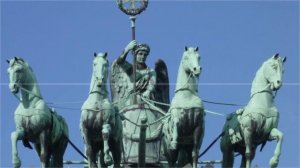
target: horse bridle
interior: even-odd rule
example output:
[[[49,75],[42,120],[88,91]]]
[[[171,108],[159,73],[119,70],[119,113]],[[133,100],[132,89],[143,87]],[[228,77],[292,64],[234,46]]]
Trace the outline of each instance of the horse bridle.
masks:
[[[185,88],[191,78],[192,74],[194,76],[192,72],[190,72],[188,77],[186,83],[184,83],[184,85],[180,88],[175,90],[175,94],[176,93],[181,90],[188,90],[193,93],[193,91],[189,90],[191,89]]]
[[[28,93],[29,94],[30,94],[41,99],[44,99],[42,97],[38,95],[27,89],[26,89],[20,85],[18,79],[15,83],[16,86],[20,88],[18,89],[20,89]],[[21,102],[22,102],[22,99],[16,94],[18,93],[13,93],[14,96]],[[23,62],[19,62],[18,59],[14,61],[16,61],[16,62],[24,66],[24,63]]]
[[[274,95],[273,92],[274,91],[268,91],[267,88],[271,86],[272,83],[268,83],[266,87],[261,90],[256,92],[251,95],[250,100],[255,96],[253,95],[257,95],[255,94],[266,92],[272,95],[272,96],[274,100],[277,94],[277,91],[279,90],[275,90],[274,93],[275,91]]]
[[[27,89],[26,89],[17,83],[14,85],[16,85],[22,90],[28,93],[29,94],[30,94],[38,98],[43,99],[42,97],[38,95]],[[22,99],[16,94],[18,93],[13,93],[16,98],[21,102],[22,102]]]
[[[96,84],[96,82],[100,80],[99,78],[94,75],[95,79],[93,82],[93,85],[91,91],[90,90],[89,94],[97,92],[95,93],[98,93],[103,94],[101,92],[97,91],[92,91],[94,88]],[[102,80],[102,82],[103,82],[103,81]]]

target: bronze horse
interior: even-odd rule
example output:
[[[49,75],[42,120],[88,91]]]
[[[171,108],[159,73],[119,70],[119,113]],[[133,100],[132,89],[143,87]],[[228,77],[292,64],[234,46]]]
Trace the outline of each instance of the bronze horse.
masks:
[[[95,57],[93,61],[93,73],[90,86],[90,90],[89,95],[87,99],[84,103],[81,109],[80,127],[84,140],[86,153],[88,160],[89,167],[97,167],[96,161],[98,160],[101,167],[106,167],[112,164],[116,167],[120,167],[121,157],[122,133],[122,127],[120,117],[116,113],[112,105],[109,100],[107,91],[106,87],[106,83],[108,71],[108,65],[107,54],[100,53],[94,55]],[[112,153],[113,161],[110,155],[110,151]]]
[[[198,95],[198,84],[199,76],[201,72],[200,59],[198,52],[198,47],[196,48],[191,47],[189,48],[186,47],[180,64],[177,80],[175,94],[174,98],[172,100],[171,106],[169,110],[170,116],[171,116],[164,125],[163,130],[163,147],[165,155],[170,167],[182,167],[189,163],[193,165],[193,168],[197,168],[199,150],[201,146],[204,134],[204,109],[202,101]],[[178,162],[177,166],[176,164],[177,160]]]
[[[221,149],[223,153],[223,160],[222,167],[233,167],[234,157],[234,152],[239,152],[242,156],[241,167],[245,167],[250,168],[250,164],[254,157],[257,146],[261,144],[264,145],[267,141],[277,139],[277,144],[274,152],[274,156],[269,160],[270,167],[277,167],[281,151],[281,147],[283,140],[283,134],[277,128],[279,117],[279,113],[274,103],[274,98],[273,91],[279,90],[282,84],[283,69],[283,65],[286,59],[279,56],[279,54],[276,54],[262,64],[261,68],[257,72],[252,84],[251,95],[250,100],[246,107],[237,111],[237,112],[231,114],[227,119],[223,128],[224,134],[221,140]]]
[[[41,163],[41,167],[63,167],[63,156],[68,144],[68,127],[64,119],[54,111],[49,108],[43,99],[34,74],[29,64],[22,59],[16,57],[8,61],[9,65],[8,71],[10,80],[9,87],[12,93],[19,99],[20,103],[15,112],[15,117],[16,131],[12,132],[11,136],[12,146],[12,160],[14,167],[21,167],[21,161],[18,155],[17,142],[18,140],[22,140],[25,147],[31,148],[30,142],[34,143],[35,148],[40,158]],[[21,98],[16,94],[20,91],[21,93]]]

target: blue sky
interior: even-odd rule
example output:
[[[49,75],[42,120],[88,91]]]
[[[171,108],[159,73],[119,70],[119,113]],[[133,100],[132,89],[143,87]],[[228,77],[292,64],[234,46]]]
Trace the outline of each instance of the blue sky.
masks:
[[[279,129],[284,133],[285,137],[279,167],[299,167],[299,53],[299,1],[186,1],[150,0],[147,10],[136,18],[136,38],[138,42],[146,42],[151,46],[151,52],[147,61],[149,66],[154,67],[154,62],[159,58],[164,59],[168,67],[171,85],[169,98],[173,97],[179,63],[185,46],[198,46],[201,57],[203,72],[200,77],[199,94],[202,99],[213,101],[227,102],[239,104],[247,104],[250,94],[251,83],[257,70],[263,62],[277,52],[288,57],[285,67],[284,84],[278,93],[275,101],[280,113]],[[5,60],[17,56],[24,58],[32,67],[40,84],[42,94],[46,102],[81,102],[77,104],[58,104],[55,106],[75,108],[74,110],[57,108],[58,112],[67,120],[70,130],[70,139],[83,150],[83,141],[80,134],[79,127],[80,107],[88,95],[90,78],[92,71],[93,52],[108,52],[110,62],[117,58],[123,49],[131,39],[129,18],[119,10],[115,1],[1,1],[1,118],[1,149],[0,167],[11,167],[11,150],[10,133],[15,129],[13,115],[18,102],[8,89],[7,64]],[[226,117],[206,114],[206,131],[201,152],[221,131]],[[275,142],[269,142],[262,152],[258,152],[252,164],[266,168],[275,148]],[[35,152],[24,148],[20,141],[19,146],[19,153],[24,166],[40,167],[40,163]],[[211,105],[206,103],[205,107],[209,110],[218,112],[226,115],[234,111],[237,107]],[[221,152],[217,143],[201,160],[221,160]],[[69,145],[65,155],[65,160],[83,160]],[[239,165],[240,160],[238,156],[235,165]]]

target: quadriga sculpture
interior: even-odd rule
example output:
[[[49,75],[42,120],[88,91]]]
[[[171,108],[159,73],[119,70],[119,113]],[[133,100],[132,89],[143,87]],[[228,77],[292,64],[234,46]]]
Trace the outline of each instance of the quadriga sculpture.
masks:
[[[16,57],[8,61],[9,65],[8,72],[10,81],[9,86],[12,93],[19,99],[20,103],[15,112],[15,117],[16,131],[12,132],[11,136],[12,146],[12,160],[14,167],[21,167],[21,161],[18,154],[17,143],[18,140],[22,140],[25,147],[32,149],[30,142],[34,144],[36,150],[40,158],[41,163],[41,167],[63,167],[63,156],[68,143],[68,127],[64,119],[55,112],[49,108],[43,99],[33,71],[27,62],[20,58]],[[21,98],[16,94],[20,91]]]
[[[189,48],[186,47],[184,52],[182,58],[179,69],[178,74],[176,86],[175,95],[172,100],[171,105],[169,112],[171,116],[164,125],[163,132],[164,135],[163,140],[164,152],[167,159],[170,167],[182,167],[188,163],[192,164],[194,168],[198,167],[197,166],[198,158],[198,154],[201,146],[204,133],[204,109],[202,101],[198,95],[198,83],[200,72],[201,74],[200,57],[198,52],[198,48],[189,47]],[[178,161],[178,165],[176,165],[176,161]]]
[[[275,95],[273,95],[273,91],[279,90],[282,84],[283,66],[287,58],[281,58],[277,53],[266,61],[263,64],[258,70],[252,84],[250,101],[245,108],[238,110],[227,117],[227,119],[223,129],[224,134],[221,140],[221,149],[223,153],[223,160],[222,167],[233,167],[234,157],[234,152],[239,152],[242,156],[241,167],[245,167],[250,168],[250,164],[255,155],[255,151],[258,145],[262,144],[262,148],[267,141],[276,139],[277,143],[274,154],[269,163],[270,167],[277,167],[281,151],[281,147],[283,140],[283,134],[277,128],[279,118],[279,114],[274,102]]]
[[[95,53],[95,57],[93,61],[93,72],[91,80],[90,87],[89,95],[87,99],[82,106],[81,111],[80,128],[84,139],[86,154],[88,158],[88,163],[89,167],[97,167],[96,161],[97,159],[97,154],[100,158],[99,160],[102,167],[106,167],[111,165],[113,162],[115,167],[120,167],[121,155],[122,131],[122,127],[120,118],[114,110],[112,105],[109,100],[107,91],[106,84],[108,73],[108,69],[109,63],[107,59],[107,53]],[[109,153],[110,151],[113,157],[113,161]]]

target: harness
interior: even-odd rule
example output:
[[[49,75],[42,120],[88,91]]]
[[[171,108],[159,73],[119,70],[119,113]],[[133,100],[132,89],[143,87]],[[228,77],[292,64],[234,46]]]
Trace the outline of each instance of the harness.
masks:
[[[31,108],[26,108],[28,109],[22,108],[23,112],[16,111],[15,114],[16,115],[24,117],[29,117],[37,115],[43,115],[48,116],[50,115],[50,128],[49,132],[51,139],[52,144],[57,139],[57,135],[56,137],[53,137],[54,133],[53,135],[54,126],[58,125],[56,124],[54,124],[54,114],[55,116],[57,115],[55,111],[54,110],[49,108],[50,113],[44,112],[45,111],[41,109]],[[16,84],[20,89],[42,100],[44,99],[40,96],[36,94],[35,94],[29,90],[25,89],[25,88],[18,84]],[[27,147],[31,149],[33,149],[28,140],[29,139],[26,139],[22,140],[25,147]],[[15,97],[22,103],[22,99],[16,94],[14,92]],[[58,119],[60,118],[56,117],[57,120],[60,120]],[[55,134],[57,134],[56,132],[56,128],[55,130]],[[25,109],[25,113],[24,111]],[[65,134],[64,136],[66,136]]]

